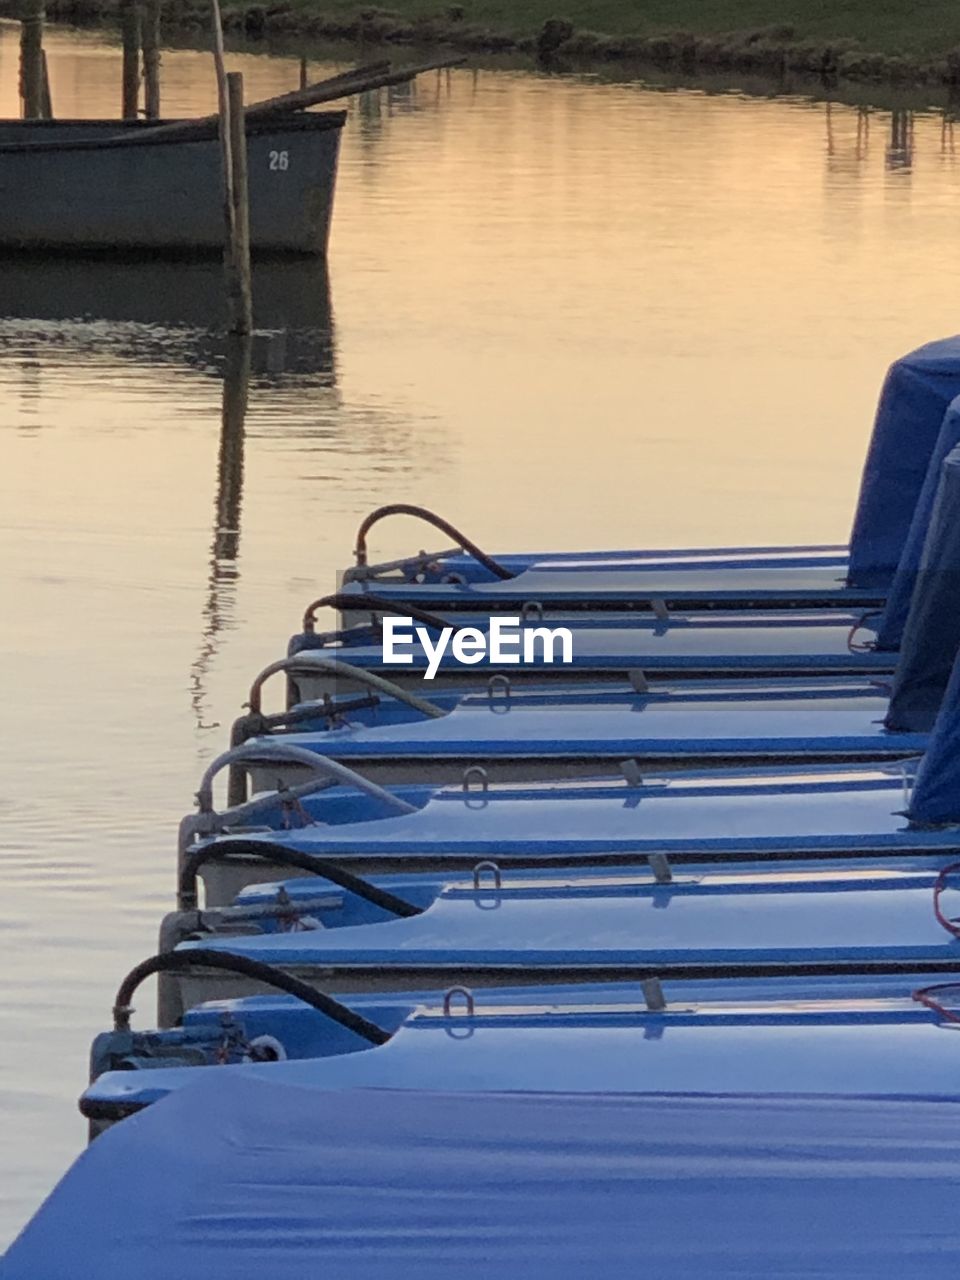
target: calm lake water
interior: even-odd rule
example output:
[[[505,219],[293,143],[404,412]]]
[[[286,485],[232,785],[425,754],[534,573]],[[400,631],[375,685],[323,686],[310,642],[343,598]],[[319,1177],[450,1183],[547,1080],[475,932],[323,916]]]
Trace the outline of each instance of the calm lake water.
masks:
[[[0,1247],[13,1235],[85,1141],[76,1108],[91,1034],[108,1024],[114,989],[128,967],[154,950],[157,922],[173,901],[175,825],[259,668],[280,655],[305,603],[332,584],[363,514],[382,501],[408,499],[440,510],[489,549],[844,539],[878,385],[887,362],[923,341],[955,331],[960,310],[960,167],[950,131],[934,112],[912,120],[798,100],[762,100],[512,72],[456,70],[349,105],[328,274],[304,263],[257,270],[257,325],[244,455],[220,458],[219,272],[214,266],[0,262],[0,668],[3,674],[0,1075]],[[55,110],[64,116],[116,114],[119,53],[102,35],[52,31],[47,40]],[[215,107],[209,56],[187,51],[165,55],[165,113],[199,114]],[[252,100],[297,87],[295,60],[247,53],[230,57]],[[0,25],[0,115],[16,116],[16,28]],[[419,548],[426,535],[399,522],[380,531],[376,550],[391,555]],[[139,1025],[153,1023],[146,992]],[[343,64],[312,62],[318,76]]]

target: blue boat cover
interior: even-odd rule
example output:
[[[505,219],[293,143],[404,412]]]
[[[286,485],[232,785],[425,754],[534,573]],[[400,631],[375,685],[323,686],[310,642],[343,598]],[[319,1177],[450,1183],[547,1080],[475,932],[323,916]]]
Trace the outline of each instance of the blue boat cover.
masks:
[[[265,1084],[215,1070],[197,1073],[197,1082],[107,1132],[83,1153],[0,1263],[3,1280],[172,1280],[252,1280],[288,1275],[336,1280],[520,1280],[547,1275],[563,1280],[649,1276],[664,1280],[767,1280],[771,1276],[906,1280],[953,1276],[959,1251],[960,1101],[732,1095],[415,1094],[381,1090],[341,1095],[337,1104],[308,1090]]]
[[[924,345],[891,365],[883,388],[863,474],[851,538],[849,580],[851,586],[888,585],[900,560],[948,405],[960,391],[960,335]]]
[[[931,460],[906,542],[878,628],[876,647],[878,651],[891,652],[899,649],[915,589],[941,478],[942,465],[948,455],[960,442],[960,397],[952,401],[945,414],[933,456]]]
[[[911,821],[920,825],[960,824],[960,660],[955,665],[930,742],[917,774],[907,815]]]
[[[904,631],[900,656],[885,725],[891,730],[917,733],[931,730],[942,704],[960,644],[960,447],[956,447],[944,460],[915,590]]]

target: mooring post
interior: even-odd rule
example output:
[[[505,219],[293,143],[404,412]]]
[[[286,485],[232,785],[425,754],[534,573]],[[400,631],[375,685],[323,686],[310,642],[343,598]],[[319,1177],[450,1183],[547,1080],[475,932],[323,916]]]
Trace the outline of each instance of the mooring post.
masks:
[[[160,46],[161,0],[145,0],[143,19],[142,44],[144,88],[144,102],[145,114],[148,119],[158,119],[160,115]]]
[[[45,50],[41,51],[42,67],[42,85],[43,115],[46,120],[53,120],[53,108],[47,56]]]
[[[45,18],[45,0],[24,0],[21,12],[20,61],[20,93],[24,119],[42,119],[44,112],[44,72],[42,43]]]
[[[122,119],[137,119],[139,102],[141,30],[141,14],[139,0],[121,0],[120,11],[120,19],[123,63],[122,68]]]
[[[218,128],[221,150],[222,184],[225,231],[224,263],[228,308],[228,328],[230,333],[245,334],[252,330],[246,130],[243,96],[243,79],[240,73],[227,73],[225,69],[223,32],[219,0],[212,0],[213,50],[217,81],[219,111]]]
[[[234,237],[232,249],[235,298],[231,307],[230,332],[238,334],[249,334],[252,329],[252,302],[250,245],[248,172],[243,79],[242,73],[228,73],[229,124],[233,173]]]

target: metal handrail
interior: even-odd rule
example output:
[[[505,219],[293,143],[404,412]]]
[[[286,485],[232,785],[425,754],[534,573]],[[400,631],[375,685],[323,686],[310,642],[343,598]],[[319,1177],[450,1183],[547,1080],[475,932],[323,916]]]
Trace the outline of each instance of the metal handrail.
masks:
[[[260,714],[262,705],[262,691],[265,683],[271,676],[280,672],[290,672],[298,669],[324,671],[375,690],[419,712],[427,718],[440,718],[448,714],[444,709],[378,674],[315,651],[307,651],[275,661],[261,671],[252,684],[248,704],[252,714]]]
[[[213,806],[213,783],[216,775],[224,769],[237,764],[298,764],[309,769],[319,777],[356,789],[400,813],[413,813],[416,807],[339,762],[297,746],[268,740],[263,742],[250,742],[222,753],[213,760],[204,772],[196,796],[199,814],[213,817],[216,812]]]

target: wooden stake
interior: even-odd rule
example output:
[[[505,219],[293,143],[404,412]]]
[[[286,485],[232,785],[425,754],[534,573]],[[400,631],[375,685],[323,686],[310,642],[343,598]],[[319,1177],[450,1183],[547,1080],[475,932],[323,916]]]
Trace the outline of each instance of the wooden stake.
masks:
[[[160,66],[161,62],[160,49],[160,29],[162,0],[145,0],[143,23],[142,40],[145,115],[149,119],[158,119],[160,115]]]
[[[43,115],[46,120],[53,120],[53,109],[48,64],[46,52],[44,49],[41,53],[42,63],[42,83]]]
[[[302,91],[296,90],[277,97],[257,102],[247,107],[245,114],[248,123],[254,120],[267,120],[323,103],[333,101],[376,88],[405,83],[426,71],[433,70],[439,66],[458,65],[464,61],[461,57],[417,66],[406,67],[394,72],[383,70],[389,63],[379,64],[380,70],[372,71],[366,67],[339,75],[311,86]],[[103,140],[100,145],[120,146],[133,144],[138,145],[144,140],[188,138],[200,130],[217,126],[220,115],[211,115],[195,119],[165,124],[140,133],[132,140],[126,133]]]
[[[252,304],[247,149],[244,104],[243,77],[241,73],[228,73],[229,124],[233,175],[233,282],[234,298],[231,307],[230,332],[237,334],[249,334],[252,329]]]
[[[24,0],[21,22],[20,55],[20,92],[24,119],[38,119],[43,117],[44,102],[43,87],[43,50],[42,45],[45,16],[44,0]]]
[[[245,117],[243,103],[243,82],[241,73],[226,73],[223,34],[219,0],[212,0],[213,50],[217,82],[219,111],[218,128],[221,152],[223,205],[225,229],[224,261],[228,308],[228,328],[230,333],[243,334],[251,332],[252,322]]]
[[[120,15],[123,61],[122,74],[122,119],[137,119],[139,100],[141,31],[141,14],[139,0],[121,0]]]
[[[221,154],[222,188],[223,206],[226,235],[225,239],[226,259],[228,270],[235,237],[235,211],[233,162],[229,121],[229,94],[225,69],[223,36],[220,10],[218,0],[212,0],[213,34],[213,49],[218,95],[218,108],[217,123]]]

